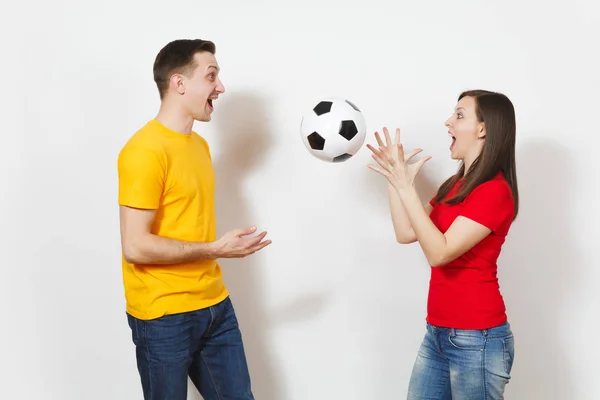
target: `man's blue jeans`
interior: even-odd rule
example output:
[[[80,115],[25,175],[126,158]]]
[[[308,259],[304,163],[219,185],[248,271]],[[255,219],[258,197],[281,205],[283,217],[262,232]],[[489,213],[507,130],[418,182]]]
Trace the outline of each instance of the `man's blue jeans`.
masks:
[[[514,337],[508,322],[497,327],[484,330],[464,330],[436,327],[428,324],[425,336],[415,361],[408,389],[408,400],[426,399],[431,400],[503,400],[505,386],[509,381],[514,358]]]
[[[242,338],[237,319],[231,300],[228,298],[215,306],[197,311],[168,315],[149,321],[137,319],[127,313],[128,320],[136,350],[137,364],[145,400],[185,400],[187,396],[188,376],[205,400],[249,400],[254,399],[251,389],[250,378]]]

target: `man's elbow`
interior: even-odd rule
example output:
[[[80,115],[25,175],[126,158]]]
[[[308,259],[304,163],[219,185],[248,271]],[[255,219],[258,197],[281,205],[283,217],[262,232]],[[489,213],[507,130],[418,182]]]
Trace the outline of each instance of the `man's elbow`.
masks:
[[[126,240],[123,244],[123,257],[126,262],[130,264],[141,264],[146,262],[140,243],[133,240]]]
[[[124,248],[123,253],[123,257],[126,262],[130,264],[140,264],[141,262],[141,258],[140,254],[133,249],[129,248]]]

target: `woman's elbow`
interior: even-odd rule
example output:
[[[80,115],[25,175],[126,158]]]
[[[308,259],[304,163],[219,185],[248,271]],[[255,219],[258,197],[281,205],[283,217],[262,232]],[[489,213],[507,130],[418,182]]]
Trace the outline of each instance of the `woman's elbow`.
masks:
[[[396,241],[400,244],[410,244],[416,242],[417,238],[413,235],[405,235],[407,236],[396,235]]]
[[[433,255],[429,257],[427,257],[428,261],[432,267],[440,267],[444,266],[448,264],[457,258],[458,257],[453,257],[447,254],[436,254],[438,255]]]

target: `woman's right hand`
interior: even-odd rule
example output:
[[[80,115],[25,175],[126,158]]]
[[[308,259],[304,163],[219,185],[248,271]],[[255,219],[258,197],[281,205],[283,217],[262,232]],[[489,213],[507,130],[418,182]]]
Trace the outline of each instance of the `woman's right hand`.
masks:
[[[379,167],[373,166],[368,166],[372,169],[388,178],[389,183],[398,188],[407,184],[412,184],[415,176],[423,163],[432,157],[427,157],[413,165],[407,165],[408,161],[418,153],[422,152],[422,148],[417,148],[406,154],[404,153],[403,148],[400,142],[400,129],[397,128],[394,142],[392,142],[388,129],[384,126],[383,130],[386,140],[385,144],[376,130],[375,137],[379,147],[378,150],[369,144],[366,145],[373,153],[375,160],[379,163]]]

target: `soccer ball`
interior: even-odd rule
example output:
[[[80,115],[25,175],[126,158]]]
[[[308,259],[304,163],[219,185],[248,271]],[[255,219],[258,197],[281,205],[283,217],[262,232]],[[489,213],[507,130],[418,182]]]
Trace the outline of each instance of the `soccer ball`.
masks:
[[[366,135],[366,124],[362,112],[351,102],[338,96],[321,100],[309,111],[303,117],[301,123],[301,137],[303,142],[310,154],[323,161],[335,163],[345,161],[354,156],[363,145]]]

